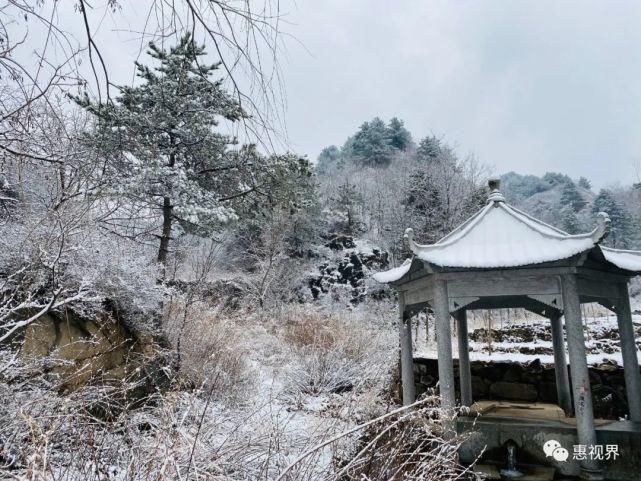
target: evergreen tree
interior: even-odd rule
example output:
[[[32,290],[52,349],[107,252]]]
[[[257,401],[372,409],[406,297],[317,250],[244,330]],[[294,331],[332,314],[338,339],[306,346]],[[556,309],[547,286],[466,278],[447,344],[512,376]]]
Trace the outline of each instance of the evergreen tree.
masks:
[[[578,183],[579,187],[580,187],[586,190],[591,190],[591,182],[585,177],[580,177]]]
[[[410,133],[404,126],[404,122],[395,117],[390,120],[388,128],[390,137],[390,142],[393,147],[401,151],[405,151],[412,143],[412,138]]]
[[[205,55],[204,47],[195,45],[189,34],[167,52],[150,42],[148,53],[157,64],[153,69],[136,62],[137,75],[142,81],[137,85],[120,87],[120,96],[112,103],[92,103],[87,97],[74,99],[97,118],[96,128],[84,139],[107,159],[104,170],[105,193],[146,207],[150,213],[161,212],[158,257],[159,263],[166,264],[170,240],[176,223],[186,228],[205,233],[237,216],[230,201],[254,190],[244,169],[247,151],[229,152],[228,147],[234,139],[215,131],[220,118],[236,121],[246,116],[238,102],[223,89],[221,80],[211,79],[220,64],[208,65],[199,60]]]
[[[586,204],[586,202],[578,190],[575,184],[571,181],[564,184],[564,185],[561,197],[561,202],[563,206],[569,206],[575,213],[580,211]]]
[[[307,247],[315,240],[318,233],[318,220],[320,216],[316,185],[312,167],[308,159],[290,153],[282,155],[274,155],[259,160],[265,167],[257,176],[256,182],[259,187],[259,195],[245,197],[239,200],[236,207],[239,217],[236,232],[237,244],[246,252],[257,254],[262,250],[283,249],[289,255],[302,255]]]
[[[362,202],[362,198],[356,189],[355,185],[350,183],[349,179],[345,179],[345,182],[338,187],[335,198],[333,200],[334,207],[345,215],[346,223],[345,231],[350,234],[356,233],[359,229],[358,207]]]
[[[562,229],[568,233],[573,235],[581,232],[581,226],[579,220],[577,217],[576,212],[571,206],[567,206],[561,211],[562,217]]]
[[[441,153],[441,141],[434,136],[429,136],[422,139],[419,143],[417,151],[417,158],[424,161],[432,161],[438,159]]]
[[[549,184],[538,177],[533,175],[523,175],[513,172],[509,172],[501,176],[501,181],[502,191],[510,201],[518,203],[536,194],[550,189]]]
[[[547,172],[542,178],[543,181],[546,182],[552,186],[561,184],[564,185],[568,183],[572,183],[571,178],[564,174],[553,172]]]
[[[333,167],[342,167],[341,156],[341,152],[339,148],[335,145],[331,145],[323,149],[319,155],[317,161],[317,171],[320,173],[326,172],[329,169]]]
[[[390,133],[385,124],[380,118],[376,117],[372,121],[363,123],[359,130],[354,136],[351,142],[351,153],[353,160],[362,165],[374,167],[387,167],[391,161],[393,155],[396,149],[392,146]]]
[[[410,214],[415,219],[413,223],[416,234],[427,243],[434,243],[444,235],[447,223],[447,210],[442,200],[441,189],[437,178],[432,172],[420,170],[412,174],[410,188],[404,203]]]
[[[606,239],[606,244],[610,246],[624,249],[629,248],[632,242],[632,218],[617,201],[611,191],[606,189],[601,189],[594,201],[593,208],[593,212],[597,213],[602,211],[607,213],[611,220],[610,234]]]

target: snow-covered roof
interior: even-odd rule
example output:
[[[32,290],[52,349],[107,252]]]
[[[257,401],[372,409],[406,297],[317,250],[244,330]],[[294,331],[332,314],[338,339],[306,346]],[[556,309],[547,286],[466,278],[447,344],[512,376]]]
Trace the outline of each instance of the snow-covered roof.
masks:
[[[412,229],[406,229],[405,241],[416,258],[436,266],[466,268],[509,268],[555,261],[569,258],[577,254],[591,250],[596,247],[600,248],[607,261],[623,269],[633,271],[641,271],[641,252],[610,249],[599,245],[608,232],[610,223],[609,215],[602,212],[597,215],[597,225],[591,232],[573,235],[545,223],[507,204],[496,183],[496,188],[490,192],[486,206],[450,233],[435,243],[428,245],[419,244],[414,241]],[[375,274],[374,279],[380,282],[393,282],[402,278],[410,270],[411,262],[406,261],[403,265],[385,272]]]
[[[623,269],[635,272],[641,272],[641,251],[624,250],[616,249],[600,246],[600,248],[606,260],[611,263]]]
[[[387,283],[396,281],[402,278],[411,268],[412,260],[408,258],[399,266],[386,271],[375,273],[372,277],[378,282],[383,283]]]

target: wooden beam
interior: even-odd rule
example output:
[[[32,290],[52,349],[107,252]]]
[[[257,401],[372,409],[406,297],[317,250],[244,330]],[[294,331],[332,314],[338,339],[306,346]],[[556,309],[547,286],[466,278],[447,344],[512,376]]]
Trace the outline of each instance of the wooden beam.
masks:
[[[621,294],[617,286],[621,281],[617,281],[615,285],[611,281],[604,279],[599,279],[588,277],[578,277],[577,282],[578,292],[581,297],[611,299],[619,299]]]
[[[453,279],[448,282],[448,292],[451,297],[493,297],[510,296],[533,295],[560,295],[561,291],[560,286],[560,282],[556,276],[524,277],[497,277],[478,279]]]
[[[448,281],[452,280],[477,279],[490,280],[500,278],[511,279],[515,279],[527,277],[544,277],[557,276],[570,273],[576,273],[578,268],[571,266],[556,266],[554,267],[528,267],[508,269],[467,270],[454,271],[454,270],[442,272],[438,274],[439,277]]]

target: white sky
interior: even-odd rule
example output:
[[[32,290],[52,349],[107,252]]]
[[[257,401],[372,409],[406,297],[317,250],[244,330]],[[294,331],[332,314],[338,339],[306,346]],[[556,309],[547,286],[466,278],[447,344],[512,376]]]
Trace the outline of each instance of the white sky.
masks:
[[[474,153],[481,162],[494,166],[494,173],[516,172],[541,174],[547,171],[562,171],[574,177],[584,175],[597,186],[638,181],[641,151],[641,1],[544,0],[512,1],[496,0],[280,0],[285,19],[282,28],[296,39],[287,41],[281,59],[287,104],[285,115],[289,149],[314,159],[325,145],[341,144],[362,122],[378,115],[386,120],[395,115],[403,120],[416,139],[432,133],[457,146],[460,154]],[[129,84],[140,42],[132,32],[145,18],[147,0],[123,2],[123,10],[108,15],[100,26],[99,37],[114,80]],[[79,14],[70,9],[59,14],[70,31],[83,39]]]
[[[340,143],[364,121],[378,115],[385,119],[397,115],[417,138],[432,132],[457,145],[460,153],[474,152],[481,162],[493,165],[497,174],[508,171],[541,174],[548,170],[565,172],[574,177],[585,175],[598,185],[636,181],[636,165],[641,165],[641,2],[628,1],[443,1],[327,0],[300,2],[290,18],[297,24],[290,29],[309,51],[292,44],[284,67],[288,96],[288,128],[292,148],[315,157],[324,145]]]

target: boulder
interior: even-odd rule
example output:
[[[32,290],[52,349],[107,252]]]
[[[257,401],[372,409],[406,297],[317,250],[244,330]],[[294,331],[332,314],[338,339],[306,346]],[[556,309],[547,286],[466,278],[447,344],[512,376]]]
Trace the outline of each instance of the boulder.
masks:
[[[355,244],[353,238],[353,237],[345,235],[337,235],[330,239],[325,245],[327,247],[333,250],[341,250],[345,249],[354,248]]]

